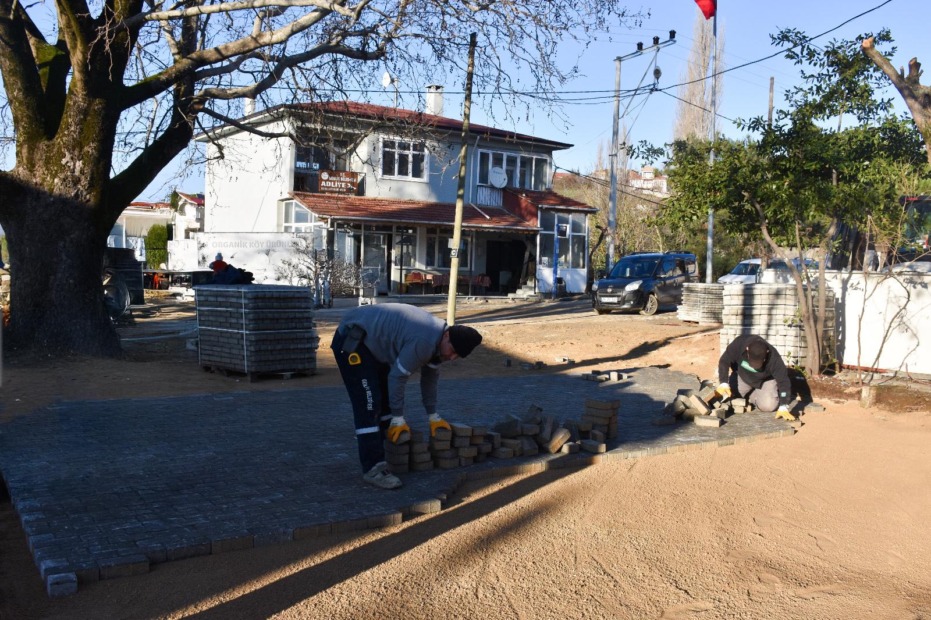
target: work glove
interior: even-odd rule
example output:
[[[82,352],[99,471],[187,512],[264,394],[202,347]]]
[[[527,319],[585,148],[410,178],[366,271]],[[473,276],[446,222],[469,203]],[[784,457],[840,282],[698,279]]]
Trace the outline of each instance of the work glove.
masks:
[[[435,436],[436,430],[441,428],[451,430],[449,423],[442,419],[438,414],[434,413],[429,416],[429,420],[430,430],[431,437]]]
[[[716,388],[715,392],[720,395],[722,399],[729,399],[732,395],[731,387],[728,382],[723,382]]]
[[[786,405],[780,405],[776,412],[775,419],[783,419],[791,422],[796,420],[797,418],[791,413]]]
[[[387,437],[389,441],[395,444],[398,444],[406,442],[410,440],[410,428],[403,417],[404,416],[394,416],[386,432]]]

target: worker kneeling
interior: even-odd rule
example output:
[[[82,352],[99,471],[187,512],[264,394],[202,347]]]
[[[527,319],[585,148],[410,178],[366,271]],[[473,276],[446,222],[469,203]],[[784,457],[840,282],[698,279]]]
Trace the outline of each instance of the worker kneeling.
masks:
[[[401,480],[393,474],[385,461],[384,438],[396,444],[410,440],[410,428],[404,419],[405,405],[405,389],[410,376],[419,369],[422,402],[428,416],[431,436],[440,428],[451,428],[437,413],[438,368],[440,363],[468,356],[482,341],[482,335],[471,327],[459,325],[448,327],[445,322],[422,309],[406,304],[363,305],[348,312],[337,329],[331,346],[353,408],[359,454],[365,482],[381,488],[392,489],[402,486]]]
[[[719,386],[716,391],[725,399],[729,399],[734,391],[758,409],[765,412],[776,412],[776,417],[791,421],[796,419],[789,410],[789,404],[791,400],[791,384],[786,366],[779,352],[760,336],[754,335],[744,335],[736,338],[731,342],[720,357],[718,371]]]

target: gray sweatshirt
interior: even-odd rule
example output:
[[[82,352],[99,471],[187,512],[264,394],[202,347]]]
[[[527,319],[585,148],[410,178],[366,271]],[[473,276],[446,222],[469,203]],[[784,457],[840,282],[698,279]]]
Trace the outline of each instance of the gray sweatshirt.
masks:
[[[438,373],[438,346],[446,328],[445,322],[422,309],[408,304],[388,303],[382,304],[361,306],[348,312],[340,324],[347,326],[359,325],[366,331],[364,343],[378,361],[390,366],[388,377],[389,403],[394,416],[404,416],[405,390],[410,374],[421,370],[421,394],[424,407],[428,415],[436,413]]]

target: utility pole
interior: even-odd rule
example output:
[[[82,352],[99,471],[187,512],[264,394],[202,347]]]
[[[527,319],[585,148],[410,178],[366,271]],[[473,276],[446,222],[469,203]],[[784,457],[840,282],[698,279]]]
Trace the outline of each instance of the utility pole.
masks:
[[[712,69],[711,82],[711,136],[710,165],[714,165],[715,159],[714,142],[716,138],[716,91],[717,69],[717,4],[716,2],[713,17]],[[714,209],[710,206],[708,215],[706,251],[706,283],[710,285],[713,281],[713,244],[714,222]]]
[[[767,126],[770,127],[772,126],[774,106],[774,77],[771,76],[769,83],[769,92],[768,115],[768,121]]]
[[[670,30],[668,40],[661,43],[658,37],[654,37],[652,46],[645,48],[642,42],[638,42],[636,51],[626,55],[615,57],[615,91],[611,149],[609,153],[610,183],[608,222],[608,241],[606,270],[610,271],[614,263],[617,203],[618,165],[619,137],[621,66],[622,61],[639,56],[654,49],[658,54],[659,49],[675,43],[675,30]],[[626,151],[626,135],[624,147]]]
[[[464,202],[468,136],[469,130],[471,102],[473,79],[475,50],[477,42],[477,33],[472,32],[470,36],[464,103],[463,120],[461,135],[460,161],[454,224],[454,231],[450,250],[451,258],[448,293],[447,318],[447,323],[450,327],[455,324],[458,275],[460,261],[462,222]]]

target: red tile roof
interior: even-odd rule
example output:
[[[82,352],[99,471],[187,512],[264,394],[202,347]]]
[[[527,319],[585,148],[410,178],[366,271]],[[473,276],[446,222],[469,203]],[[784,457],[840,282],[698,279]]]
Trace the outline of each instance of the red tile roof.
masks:
[[[435,202],[337,195],[316,193],[292,192],[292,196],[303,206],[319,216],[343,220],[405,224],[432,224],[438,226],[453,226],[455,219],[455,204]],[[474,229],[520,230],[530,232],[538,230],[537,226],[501,208],[464,205],[462,222],[464,227]]]
[[[350,101],[334,101],[281,106],[290,109],[316,111],[343,116],[349,116],[377,121],[418,125],[456,132],[461,132],[463,124],[461,120],[397,108]],[[470,122],[470,134],[516,142],[530,142],[547,146],[554,149],[567,149],[574,145],[494,128]]]
[[[204,195],[199,193],[197,194],[193,194],[177,191],[176,193],[182,198],[193,204],[197,206],[204,206]]]
[[[517,195],[529,201],[535,206],[544,208],[576,211],[597,212],[598,209],[581,202],[552,191],[540,191],[521,189],[508,189],[507,191]]]

